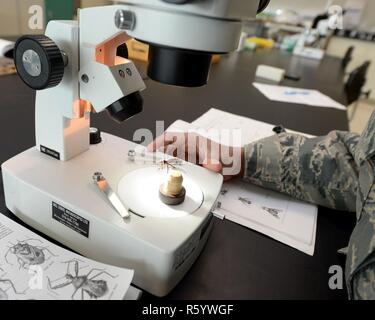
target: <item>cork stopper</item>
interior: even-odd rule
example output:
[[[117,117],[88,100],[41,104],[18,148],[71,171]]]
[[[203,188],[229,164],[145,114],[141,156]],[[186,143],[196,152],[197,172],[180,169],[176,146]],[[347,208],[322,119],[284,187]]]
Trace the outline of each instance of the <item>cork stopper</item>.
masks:
[[[172,170],[168,176],[167,181],[164,185],[165,190],[165,194],[173,196],[179,195],[181,192],[183,187],[182,185],[183,181],[183,177],[181,172],[176,170]]]
[[[183,186],[183,176],[181,172],[177,170],[172,170],[167,177],[167,181],[160,186],[159,194],[162,201],[166,204],[171,205],[175,205],[179,204],[183,202],[185,198],[186,191]]]

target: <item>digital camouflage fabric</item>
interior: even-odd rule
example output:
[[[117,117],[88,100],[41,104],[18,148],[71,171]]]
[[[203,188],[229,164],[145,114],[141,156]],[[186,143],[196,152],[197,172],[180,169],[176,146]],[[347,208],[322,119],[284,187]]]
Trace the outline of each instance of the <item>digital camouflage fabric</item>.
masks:
[[[284,132],[249,145],[245,147],[245,181],[292,196],[297,199],[342,211],[357,212],[357,224],[351,237],[348,249],[345,276],[350,299],[375,299],[375,173],[375,112],[370,119],[367,127],[361,136],[346,132],[334,131],[326,136],[310,139],[303,136]]]

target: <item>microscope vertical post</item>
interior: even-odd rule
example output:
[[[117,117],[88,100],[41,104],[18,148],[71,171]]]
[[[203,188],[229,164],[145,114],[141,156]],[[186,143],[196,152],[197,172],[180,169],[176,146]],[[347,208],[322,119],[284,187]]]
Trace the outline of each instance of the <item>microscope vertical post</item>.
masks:
[[[64,72],[64,76],[61,82],[58,86],[44,90],[37,91],[36,96],[36,116],[35,120],[36,132],[36,140],[37,148],[42,152],[59,160],[66,161],[89,149],[89,130],[90,126],[89,109],[85,102],[80,100],[78,75],[79,71],[79,27],[77,22],[71,21],[53,21],[48,24],[46,31],[46,36],[50,37],[56,43],[60,50],[64,52],[68,58],[68,63],[65,68]]]

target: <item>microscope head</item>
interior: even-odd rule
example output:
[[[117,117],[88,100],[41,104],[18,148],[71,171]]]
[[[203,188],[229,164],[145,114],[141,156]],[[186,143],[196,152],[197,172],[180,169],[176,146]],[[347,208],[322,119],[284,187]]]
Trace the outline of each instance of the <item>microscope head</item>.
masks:
[[[224,54],[237,49],[242,29],[242,21],[253,18],[267,7],[270,0],[186,0],[120,0],[125,5],[129,5],[129,9],[119,10],[116,14],[115,20],[118,27],[126,29],[129,35],[149,45],[149,55],[148,76],[155,81],[166,84],[187,87],[200,87],[207,83],[213,54]]]
[[[133,62],[117,54],[118,48],[131,38],[149,44],[149,55],[148,76],[155,81],[165,84],[186,87],[200,87],[207,83],[213,54],[222,54],[231,52],[237,49],[243,26],[243,21],[254,17],[267,6],[271,0],[120,0],[118,5],[80,9],[78,22],[50,22],[47,27],[45,36],[26,36],[19,39],[15,47],[15,57],[18,73],[27,85],[37,90],[47,89],[58,86],[63,90],[73,90],[75,96],[79,95],[75,101],[88,101],[96,112],[107,111],[112,118],[121,122],[140,112],[142,108],[142,99],[139,93],[146,88],[143,80]],[[65,23],[75,28],[80,35],[70,39],[70,47],[64,37],[68,37],[58,28]],[[74,111],[65,113],[70,117],[75,117]],[[63,47],[69,47],[64,52]]]

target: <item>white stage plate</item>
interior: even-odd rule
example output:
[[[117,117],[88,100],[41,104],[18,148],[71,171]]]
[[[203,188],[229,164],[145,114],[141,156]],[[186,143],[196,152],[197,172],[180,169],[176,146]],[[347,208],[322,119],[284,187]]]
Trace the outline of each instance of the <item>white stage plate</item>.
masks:
[[[182,204],[175,206],[169,206],[163,203],[159,198],[159,188],[162,183],[166,181],[167,177],[167,170],[154,167],[147,167],[135,170],[125,175],[120,181],[118,185],[118,194],[123,203],[135,213],[145,217],[172,218],[178,218],[186,216],[193,213],[201,207],[204,199],[203,193],[198,184],[194,181],[185,173],[183,173],[184,178],[183,185],[186,190],[186,196],[185,200]]]

